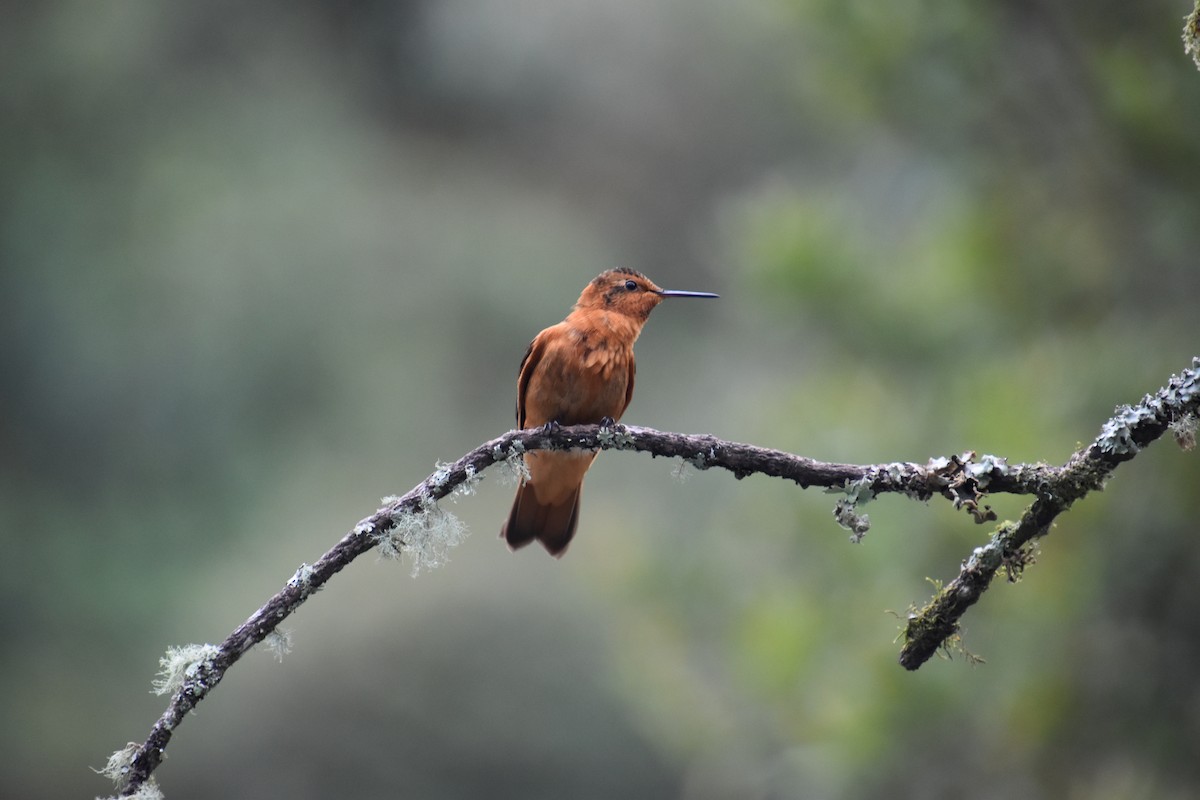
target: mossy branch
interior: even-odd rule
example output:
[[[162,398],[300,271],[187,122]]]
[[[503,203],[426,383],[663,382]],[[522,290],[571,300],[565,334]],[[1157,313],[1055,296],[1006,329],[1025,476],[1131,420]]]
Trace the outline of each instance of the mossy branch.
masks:
[[[1200,411],[1200,358],[1191,367],[1173,378],[1165,388],[1133,407],[1120,407],[1092,444],[1074,454],[1062,468],[1038,464],[1009,465],[1003,458],[965,453],[920,464],[910,462],[858,465],[822,462],[785,452],[722,440],[710,435],[687,435],[631,426],[587,425],[512,431],[483,444],[451,464],[444,465],[402,496],[385,499],[383,506],[357,524],[313,564],[303,564],[281,589],[218,645],[191,645],[169,650],[156,689],[172,698],[143,744],[132,744],[115,754],[101,772],[115,781],[122,797],[154,791],[151,776],[160,763],[174,731],[185,717],[224,677],[229,668],[258,643],[284,641],[277,627],[316,591],[357,557],[376,547],[388,555],[406,554],[414,559],[414,570],[441,562],[445,548],[461,537],[462,529],[437,503],[452,493],[469,494],[485,470],[499,463],[520,472],[523,452],[548,449],[631,450],[680,459],[700,469],[723,468],[739,479],[755,474],[792,480],[801,487],[822,487],[840,495],[834,518],[858,540],[870,525],[857,508],[878,494],[899,493],[922,501],[939,495],[970,514],[978,524],[996,519],[984,500],[989,492],[1031,495],[1037,497],[1018,522],[1000,525],[989,544],[975,549],[957,578],[937,593],[929,605],[909,619],[900,661],[907,669],[916,669],[957,632],[959,618],[984,592],[999,568],[1017,574],[1029,561],[1028,548],[1071,503],[1101,486],[1114,468],[1172,428],[1182,447],[1194,444],[1197,415]]]
[[[1200,69],[1200,0],[1195,0],[1193,10],[1185,17],[1182,37],[1185,53],[1191,56],[1198,69]]]
[[[1015,523],[1007,522],[998,527],[988,544],[976,548],[962,566],[958,577],[942,588],[925,608],[911,615],[904,632],[904,642],[899,661],[906,669],[916,670],[958,631],[960,618],[981,596],[1002,567],[1013,581],[1032,560],[1034,542],[1048,532],[1054,520],[1077,500],[1101,488],[1118,465],[1135,457],[1142,449],[1171,429],[1179,446],[1189,450],[1194,446],[1200,402],[1200,359],[1193,359],[1192,367],[1172,377],[1155,395],[1147,395],[1135,406],[1120,406],[1092,443],[1074,453],[1063,467],[1042,469],[1035,500]]]

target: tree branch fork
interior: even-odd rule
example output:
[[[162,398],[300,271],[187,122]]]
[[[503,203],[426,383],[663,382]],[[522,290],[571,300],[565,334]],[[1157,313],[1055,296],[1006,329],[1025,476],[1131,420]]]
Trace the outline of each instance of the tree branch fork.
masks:
[[[1060,514],[1088,493],[1100,489],[1116,467],[1170,430],[1182,448],[1193,447],[1200,408],[1200,357],[1174,377],[1162,389],[1133,406],[1119,406],[1093,442],[1077,451],[1061,467],[1041,463],[1009,465],[1004,458],[967,452],[926,461],[860,465],[823,462],[786,452],[723,440],[709,434],[690,435],[628,425],[585,425],[510,431],[441,466],[402,496],[387,498],[379,509],[362,520],[313,564],[303,564],[282,588],[218,645],[194,645],[168,650],[156,689],[172,698],[145,741],[117,752],[100,772],[114,780],[121,796],[160,797],[152,778],[175,729],[247,651],[265,640],[282,652],[287,641],[277,627],[317,590],[358,556],[377,548],[383,555],[410,557],[415,571],[443,563],[446,549],[462,538],[463,527],[437,503],[451,494],[471,494],[486,469],[499,465],[518,480],[524,476],[523,453],[538,450],[627,450],[680,459],[701,471],[720,467],[739,479],[756,474],[793,481],[802,488],[821,487],[838,495],[834,517],[858,541],[870,526],[860,507],[880,494],[897,493],[923,501],[940,495],[981,524],[997,520],[985,500],[989,494],[1031,495],[1034,499],[1017,521],[998,524],[987,543],[975,548],[961,564],[959,575],[939,590],[925,607],[909,614],[903,633],[899,664],[913,671],[958,635],[960,617],[982,596],[999,570],[1014,581],[1032,560],[1032,548]]]

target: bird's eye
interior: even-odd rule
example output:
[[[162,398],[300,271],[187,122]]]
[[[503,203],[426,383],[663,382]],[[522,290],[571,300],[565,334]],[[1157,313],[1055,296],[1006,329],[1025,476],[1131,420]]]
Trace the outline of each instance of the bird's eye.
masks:
[[[624,284],[624,288],[628,291],[634,291],[638,288],[638,284],[633,280],[627,280]]]

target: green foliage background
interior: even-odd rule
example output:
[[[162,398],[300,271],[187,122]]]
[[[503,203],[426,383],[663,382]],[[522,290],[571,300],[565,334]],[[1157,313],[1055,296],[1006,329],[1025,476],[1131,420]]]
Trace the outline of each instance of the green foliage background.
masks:
[[[516,365],[531,335],[561,318],[588,279],[616,263],[640,268],[666,287],[720,291],[719,303],[674,302],[657,311],[639,345],[639,387],[626,422],[747,441],[841,462],[916,460],[968,450],[1057,463],[1094,436],[1114,405],[1155,389],[1199,352],[1200,76],[1179,45],[1183,4],[1108,2],[934,4],[815,0],[720,2],[187,3],[33,3],[7,9],[0,33],[0,538],[4,548],[0,659],[0,796],[38,798],[107,794],[87,768],[148,731],[164,702],[146,692],[166,645],[218,640],[388,494],[511,426]],[[194,797],[1185,798],[1200,792],[1198,459],[1160,442],[1062,519],[1020,586],[996,585],[967,617],[966,646],[988,662],[935,661],[913,675],[896,666],[898,615],[948,577],[987,532],[939,503],[877,500],[867,541],[853,546],[831,520],[832,498],[779,483],[704,473],[673,479],[671,463],[607,453],[590,475],[579,537],[565,560],[507,552],[495,537],[512,492],[493,477],[454,509],[475,533],[442,570],[410,579],[407,568],[363,558],[289,620],[296,648],[283,662],[252,654],[180,729],[158,776],[170,799]],[[1002,519],[1022,504],[997,497]]]

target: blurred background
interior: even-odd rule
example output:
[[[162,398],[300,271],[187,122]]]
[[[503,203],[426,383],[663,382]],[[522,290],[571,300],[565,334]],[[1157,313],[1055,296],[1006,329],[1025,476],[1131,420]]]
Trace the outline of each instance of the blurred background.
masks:
[[[563,317],[587,281],[611,265],[636,267],[665,287],[721,292],[721,301],[665,304],[640,339],[638,390],[625,422],[745,441],[839,462],[920,461],[969,449],[1054,464],[1094,437],[1116,403],[1134,402],[1200,354],[1196,302],[1200,281],[1200,76],[1178,39],[1187,2],[866,3],[855,0],[536,2],[149,2],[8,4],[0,34],[0,534],[6,565],[0,587],[1,796],[56,799],[112,793],[93,768],[130,740],[142,741],[166,703],[148,688],[167,645],[218,641],[388,495],[408,490],[435,467],[511,427],[517,365],[532,335]],[[473,532],[444,568],[412,578],[408,565],[362,557],[288,620],[293,653],[251,652],[177,732],[157,777],[169,798],[1154,798],[1200,794],[1199,458],[1162,441],[1062,518],[1018,587],[998,582],[966,617],[965,646],[988,663],[935,659],[914,675],[897,666],[899,621],[989,533],[946,505],[884,497],[866,507],[874,528],[858,546],[832,520],[833,497],[771,480],[692,472],[637,454],[603,454],[588,477],[579,536],[561,562],[531,548],[513,556],[496,537],[514,491],[489,472],[478,493],[449,507]],[[1023,501],[998,497],[1000,518],[1019,515]]]

